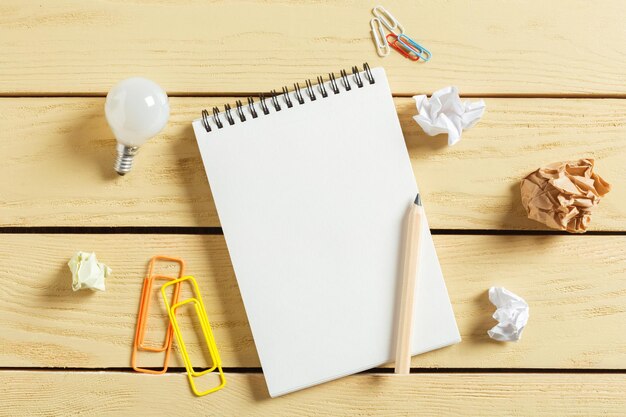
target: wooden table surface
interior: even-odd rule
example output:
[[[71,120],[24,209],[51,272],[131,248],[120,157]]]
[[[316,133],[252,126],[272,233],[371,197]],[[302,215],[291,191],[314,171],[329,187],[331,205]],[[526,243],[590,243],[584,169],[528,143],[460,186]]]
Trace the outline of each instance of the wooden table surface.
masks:
[[[411,63],[394,52],[386,59],[377,58],[368,29],[372,2],[316,0],[283,1],[157,0],[42,1],[2,0],[0,12],[0,179],[0,415],[131,415],[294,416],[598,415],[623,416],[626,411],[626,11],[622,0],[435,1],[387,1],[383,4],[434,53],[430,63]],[[413,374],[396,378],[385,367],[270,400],[190,123],[204,109],[365,62],[386,67],[417,180],[421,188],[463,343],[413,358]],[[203,399],[192,396],[177,352],[172,355],[171,371],[161,376],[137,374],[129,366],[140,291],[149,258],[157,253],[183,257],[201,285],[227,375],[228,387]],[[597,170],[614,187],[597,209],[586,236],[553,232],[526,218],[519,196],[519,179],[544,163],[583,157],[596,158]],[[149,77],[162,85],[171,97],[171,119],[164,131],[142,148],[132,173],[120,178],[112,170],[115,142],[103,115],[104,96],[116,81],[134,75]],[[446,147],[446,137],[428,138],[411,119],[416,112],[411,95],[430,92],[454,84],[466,97],[484,97],[488,108],[484,117],[455,147]],[[492,285],[504,286],[526,298],[532,311],[529,324],[520,343],[495,343],[485,333],[494,323],[486,291]],[[104,293],[72,293],[67,260],[78,250],[93,251],[114,270]],[[207,364],[198,343],[189,346],[195,364]],[[161,357],[141,357],[145,366],[159,366]],[[161,328],[157,322],[148,332],[156,338]]]

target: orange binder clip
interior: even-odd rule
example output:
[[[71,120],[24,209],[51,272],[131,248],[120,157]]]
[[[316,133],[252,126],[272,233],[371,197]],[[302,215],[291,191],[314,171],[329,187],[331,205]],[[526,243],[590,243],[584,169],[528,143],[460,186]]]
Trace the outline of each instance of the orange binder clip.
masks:
[[[171,321],[168,325],[162,346],[158,347],[150,346],[145,343],[145,333],[147,322],[153,285],[155,280],[163,280],[170,281],[178,279],[184,276],[185,262],[181,259],[165,256],[153,256],[149,263],[148,275],[144,279],[139,308],[137,324],[131,359],[131,364],[133,369],[138,372],[153,374],[162,374],[167,371],[173,339],[173,329]],[[138,367],[137,362],[138,351],[156,352],[155,353],[165,352],[163,368],[159,370]],[[180,267],[178,276],[174,277],[163,275],[153,274],[155,262],[162,261],[178,263]],[[180,291],[180,285],[176,282],[172,295],[172,303],[177,303]]]

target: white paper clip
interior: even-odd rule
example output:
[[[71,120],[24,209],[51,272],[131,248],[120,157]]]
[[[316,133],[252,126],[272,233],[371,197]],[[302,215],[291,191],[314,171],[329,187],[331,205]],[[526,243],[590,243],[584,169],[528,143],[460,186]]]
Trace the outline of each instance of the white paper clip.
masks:
[[[378,55],[382,57],[387,56],[390,52],[390,47],[388,43],[384,33],[383,26],[379,18],[374,18],[370,20],[371,31],[377,51]]]
[[[391,32],[397,36],[398,36],[404,33],[404,28],[393,15],[382,6],[378,5],[373,8],[372,12],[376,18],[378,18],[383,25]]]

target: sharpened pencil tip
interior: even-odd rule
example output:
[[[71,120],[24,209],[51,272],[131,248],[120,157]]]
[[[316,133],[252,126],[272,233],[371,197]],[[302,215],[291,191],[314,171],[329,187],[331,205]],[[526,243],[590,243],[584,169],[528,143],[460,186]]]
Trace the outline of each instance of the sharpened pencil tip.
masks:
[[[419,192],[416,196],[414,203],[419,206],[422,206],[421,198]]]

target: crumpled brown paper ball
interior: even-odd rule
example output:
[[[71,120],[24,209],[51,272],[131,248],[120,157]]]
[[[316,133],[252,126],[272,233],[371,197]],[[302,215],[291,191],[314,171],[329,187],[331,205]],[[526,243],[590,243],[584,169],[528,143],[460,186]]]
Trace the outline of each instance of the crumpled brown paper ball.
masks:
[[[528,214],[529,218],[543,223],[552,228],[575,233],[585,233],[591,220],[591,211],[599,202],[604,195],[610,191],[610,185],[593,171],[594,165],[594,159],[582,159],[577,161],[557,162],[538,169],[524,178],[521,182],[521,195],[522,203]]]

